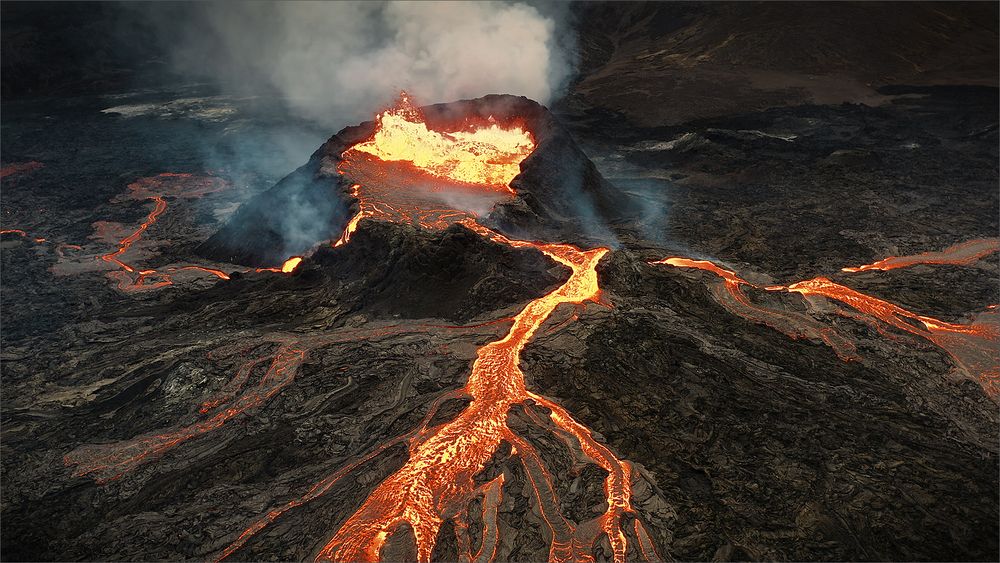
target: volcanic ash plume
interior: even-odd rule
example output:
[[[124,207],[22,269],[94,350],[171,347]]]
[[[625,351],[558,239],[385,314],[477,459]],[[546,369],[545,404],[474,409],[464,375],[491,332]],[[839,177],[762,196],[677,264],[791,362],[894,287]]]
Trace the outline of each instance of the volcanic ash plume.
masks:
[[[301,116],[332,125],[367,116],[373,108],[388,104],[402,88],[426,103],[476,97],[490,93],[511,93],[546,103],[568,74],[567,55],[557,47],[555,22],[531,6],[517,3],[485,2],[298,3],[280,2],[272,3],[209,3],[196,8],[201,16],[174,55],[182,69],[257,91],[277,91]]]

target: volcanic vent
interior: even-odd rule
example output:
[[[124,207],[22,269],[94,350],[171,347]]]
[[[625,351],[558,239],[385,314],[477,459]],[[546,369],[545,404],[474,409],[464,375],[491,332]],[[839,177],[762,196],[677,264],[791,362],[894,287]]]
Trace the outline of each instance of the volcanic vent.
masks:
[[[396,106],[379,115],[376,120],[343,129],[318,149],[307,163],[243,206],[228,223],[198,249],[200,254],[211,259],[255,266],[276,266],[290,256],[304,254],[322,243],[343,244],[364,218],[413,223],[434,229],[469,219],[516,237],[594,244],[607,242],[603,226],[628,207],[546,108],[524,97],[498,95],[416,108],[404,92]]]

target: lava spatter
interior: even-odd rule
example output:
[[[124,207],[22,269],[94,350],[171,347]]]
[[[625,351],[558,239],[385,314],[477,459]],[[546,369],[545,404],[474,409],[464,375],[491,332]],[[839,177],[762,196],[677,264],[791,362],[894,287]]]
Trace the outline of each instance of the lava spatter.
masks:
[[[437,177],[513,193],[508,184],[520,171],[519,164],[536,147],[530,133],[518,127],[506,129],[494,124],[469,130],[442,132],[429,129],[419,111],[412,103],[408,95],[403,91],[395,106],[378,115],[376,131],[372,138],[353,147],[350,152],[371,154],[384,162],[405,161]]]
[[[337,172],[352,179],[349,195],[357,201],[357,211],[333,246],[337,247],[347,243],[361,220],[366,218],[399,223],[408,223],[432,230],[442,229],[453,223],[464,222],[490,210],[494,204],[511,198],[515,191],[508,185],[519,171],[519,163],[536,147],[530,134],[518,127],[505,129],[493,124],[467,131],[439,132],[428,129],[423,117],[403,92],[396,106],[378,115],[375,131],[371,138],[354,146],[343,153]]]

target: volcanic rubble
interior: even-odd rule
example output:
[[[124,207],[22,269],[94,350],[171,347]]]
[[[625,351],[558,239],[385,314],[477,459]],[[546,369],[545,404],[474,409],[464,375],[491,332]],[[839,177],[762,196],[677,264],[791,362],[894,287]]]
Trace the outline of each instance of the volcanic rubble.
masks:
[[[838,277],[839,268],[897,254],[922,252],[997,233],[996,93],[922,91],[885,107],[840,106],[787,108],[650,129],[634,128],[622,116],[566,113],[563,127],[544,108],[522,98],[494,98],[424,108],[430,124],[446,129],[458,115],[489,113],[499,120],[522,118],[538,142],[514,183],[518,197],[483,220],[510,236],[614,247],[598,268],[603,303],[560,307],[522,353],[528,388],[560,403],[620,457],[634,463],[633,503],[661,554],[677,559],[996,560],[997,408],[974,381],[948,379],[953,364],[942,350],[901,333],[888,338],[870,325],[818,309],[809,313],[851,336],[861,359],[845,362],[823,342],[799,339],[731,314],[713,298],[711,273],[648,264],[670,254],[715,259],[762,285],[825,275],[926,314],[956,322],[996,301],[997,255],[967,267],[945,266]],[[11,233],[3,238],[3,559],[95,560],[204,559],[215,556],[257,517],[303,494],[328,474],[418,426],[433,402],[463,385],[478,347],[505,335],[511,315],[564,282],[569,271],[536,251],[490,242],[459,224],[433,233],[408,225],[363,220],[348,245],[316,249],[291,275],[250,272],[173,286],[124,296],[97,272],[56,276],[51,269],[60,259],[48,246]],[[146,235],[166,241],[152,260],[167,264],[198,255],[222,262],[268,267],[340,234],[352,209],[347,187],[334,170],[342,150],[372,133],[369,123],[335,134],[304,166],[244,206],[210,238],[213,221],[177,200],[166,217],[199,228],[157,224]],[[376,486],[407,459],[401,442],[350,473],[319,498],[289,511],[250,540],[234,557],[241,560],[309,559]],[[281,349],[305,351],[295,377],[224,424],[126,466],[78,474],[100,447],[176,432],[204,419],[198,406],[225,391],[245,360],[261,358],[244,387],[250,394]],[[546,560],[549,542],[521,465],[502,447],[479,479],[505,474],[497,560]],[[603,471],[578,460],[516,405],[509,426],[535,444],[553,474],[563,513],[577,523],[601,513]],[[323,221],[303,240],[285,241],[280,223],[291,192],[308,194]],[[45,171],[4,183],[5,197],[26,208]],[[413,559],[412,535],[396,534],[383,553],[391,560]],[[433,558],[453,561],[458,553],[450,523],[444,525]],[[806,314],[806,305],[791,295],[754,295],[754,299]],[[454,418],[468,402],[459,398],[443,400],[433,422]],[[30,158],[31,132],[4,150]],[[121,221],[136,225],[148,209],[128,208]],[[578,211],[579,194],[588,194],[587,213]],[[572,142],[571,131],[598,165]]]

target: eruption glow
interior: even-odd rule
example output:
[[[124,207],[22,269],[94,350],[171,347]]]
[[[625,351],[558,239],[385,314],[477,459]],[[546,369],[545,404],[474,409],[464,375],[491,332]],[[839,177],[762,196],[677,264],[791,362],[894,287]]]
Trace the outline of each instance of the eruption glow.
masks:
[[[626,561],[626,529],[636,540],[635,556],[651,560],[657,557],[650,537],[638,519],[628,528],[625,515],[636,516],[631,501],[633,472],[630,464],[619,459],[557,403],[527,390],[520,365],[521,352],[559,305],[595,301],[601,296],[595,267],[609,249],[582,250],[566,244],[511,240],[474,222],[475,214],[443,205],[432,206],[426,194],[416,194],[413,188],[429,174],[450,181],[434,185],[440,190],[466,190],[473,193],[506,190],[521,161],[534,147],[528,134],[518,129],[514,133],[491,126],[470,133],[448,134],[429,131],[404,95],[401,105],[379,116],[379,129],[371,140],[345,153],[340,172],[358,183],[351,188],[360,208],[334,246],[347,244],[362,218],[414,223],[435,230],[457,221],[497,243],[539,251],[572,271],[567,282],[527,304],[515,318],[507,335],[480,348],[465,386],[457,394],[473,399],[453,420],[428,429],[434,406],[417,431],[391,441],[319,482],[302,497],[271,511],[251,525],[218,557],[227,558],[284,513],[322,495],[351,470],[402,439],[409,443],[409,460],[381,483],[340,527],[315,556],[318,561],[377,561],[388,538],[408,525],[416,541],[416,559],[429,562],[441,525],[450,518],[455,525],[462,560],[493,561],[499,541],[496,512],[503,497],[504,473],[478,486],[475,481],[505,441],[520,461],[550,536],[549,557],[551,561],[594,561],[593,548],[599,537],[607,537],[615,563]],[[546,409],[552,426],[545,428],[564,437],[564,442],[606,471],[604,513],[579,525],[563,516],[551,475],[534,446],[507,426],[508,417],[514,405],[522,405],[534,421],[542,422],[533,409]],[[483,527],[481,547],[473,554],[466,519],[470,505],[480,497]],[[414,166],[400,166],[399,159]]]
[[[396,106],[378,115],[376,132],[370,140],[354,146],[352,150],[373,155],[384,161],[406,161],[439,178],[510,191],[509,182],[520,172],[519,163],[534,150],[535,144],[530,134],[519,127],[504,129],[495,124],[470,131],[440,132],[429,130],[420,113],[412,104],[408,95],[403,92]]]
[[[194,199],[225,189],[226,183],[216,178],[195,176],[187,173],[163,173],[156,176],[143,178],[129,185],[126,194],[116,199],[151,201],[155,204],[139,226],[118,241],[116,250],[99,256],[100,260],[116,266],[117,270],[108,273],[108,277],[116,281],[119,289],[126,292],[148,291],[174,285],[173,274],[180,271],[190,271],[206,273],[224,280],[230,279],[229,274],[219,269],[196,265],[171,266],[161,269],[139,269],[125,258],[133,247],[160,218],[168,209],[167,197]],[[105,240],[118,238],[116,234],[123,226],[117,223],[99,221],[94,224],[97,238]],[[295,256],[288,259],[280,266],[242,271],[292,273],[303,258]],[[71,248],[75,245],[64,245]]]
[[[843,360],[859,359],[853,343],[834,328],[802,314],[771,309],[753,304],[747,298],[740,286],[824,297],[844,303],[859,312],[854,317],[875,327],[883,335],[890,336],[883,324],[928,340],[950,355],[962,376],[976,381],[994,401],[1000,400],[1000,327],[995,306],[980,314],[969,324],[954,324],[917,314],[891,303],[862,293],[822,277],[798,282],[785,286],[758,287],[709,261],[674,257],[649,262],[654,265],[661,264],[709,271],[724,279],[724,291],[713,290],[713,297],[730,312],[781,331],[794,338],[802,336],[815,340],[820,339],[833,348]],[[904,257],[891,257],[869,265],[856,268],[844,268],[844,271],[887,270],[918,264],[967,264],[996,251],[997,239],[978,239],[952,246],[943,251]]]
[[[855,267],[846,267],[841,270],[849,273],[873,270],[884,271],[921,264],[938,265],[966,265],[971,264],[989,255],[1000,251],[1000,239],[991,238],[989,239],[976,239],[956,244],[938,252],[927,252],[910,256],[892,256],[873,263]]]

